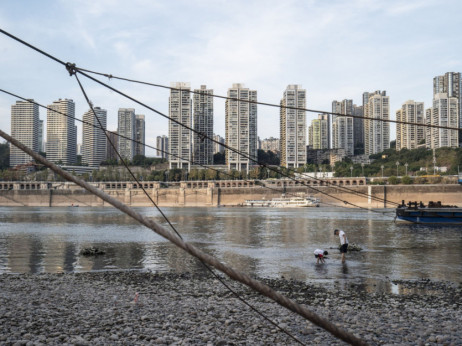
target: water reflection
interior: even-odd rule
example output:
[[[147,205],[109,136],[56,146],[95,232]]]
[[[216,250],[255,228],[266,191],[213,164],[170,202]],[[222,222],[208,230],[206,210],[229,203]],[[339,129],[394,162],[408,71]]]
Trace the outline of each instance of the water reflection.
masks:
[[[424,279],[458,281],[462,272],[462,232],[456,227],[434,227],[396,224],[386,215],[364,211],[327,208],[297,209],[231,208],[167,208],[163,210],[184,239],[238,270],[254,276],[295,278],[301,280],[328,282],[338,281],[337,285],[352,284],[374,289],[395,290],[393,286],[382,284],[393,279]],[[118,211],[110,208],[22,208],[0,208],[0,272],[38,273],[43,272],[64,272],[121,269],[135,269],[159,271],[204,271],[200,262]],[[333,235],[334,228],[343,228],[351,242],[359,244],[363,249],[360,253],[348,253],[346,265],[340,264],[340,255],[336,250],[338,238]],[[324,265],[316,265],[312,254],[315,248],[329,249],[329,258]],[[95,246],[107,252],[104,256],[86,257],[79,255],[82,248]],[[137,208],[141,213],[168,226],[154,208]]]

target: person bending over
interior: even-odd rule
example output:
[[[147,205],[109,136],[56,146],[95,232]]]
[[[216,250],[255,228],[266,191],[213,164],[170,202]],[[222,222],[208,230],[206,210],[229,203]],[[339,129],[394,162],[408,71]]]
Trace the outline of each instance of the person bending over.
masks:
[[[329,255],[328,254],[328,251],[325,251],[321,249],[316,249],[314,252],[315,257],[317,260],[316,264],[323,263],[325,263],[325,256]]]

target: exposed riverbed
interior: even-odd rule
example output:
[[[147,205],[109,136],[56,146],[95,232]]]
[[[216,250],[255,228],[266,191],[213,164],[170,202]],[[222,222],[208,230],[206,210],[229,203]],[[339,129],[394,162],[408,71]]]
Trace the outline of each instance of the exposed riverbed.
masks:
[[[297,344],[294,340],[263,319],[238,300],[217,281],[208,276],[183,274],[159,274],[132,272],[93,272],[76,274],[0,275],[0,343],[7,345],[71,344],[78,345],[151,344],[202,345],[280,345]],[[434,282],[426,280],[410,281],[397,281],[391,284],[398,286],[402,294],[369,292],[363,285],[336,283],[331,287],[290,280],[264,280],[272,287],[370,344],[385,345],[405,344],[414,345],[458,345],[462,343],[462,313],[462,290],[460,286],[445,282]],[[228,282],[242,297],[304,344],[345,344],[320,328],[236,283]]]

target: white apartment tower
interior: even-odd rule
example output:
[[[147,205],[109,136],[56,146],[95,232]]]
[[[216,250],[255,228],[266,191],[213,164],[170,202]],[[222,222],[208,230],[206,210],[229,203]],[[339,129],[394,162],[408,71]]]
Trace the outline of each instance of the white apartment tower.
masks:
[[[120,155],[123,159],[131,161],[135,155],[135,142],[134,142],[136,134],[136,124],[135,109],[131,108],[120,108],[118,111],[118,144],[117,148]]]
[[[94,107],[94,114],[91,109],[84,113],[82,118],[83,122],[82,127],[82,148],[81,146],[82,163],[94,167],[99,167],[102,161],[106,160],[107,148],[107,138],[105,134],[107,126],[107,111],[98,107]]]
[[[306,106],[306,90],[302,89],[301,85],[288,85],[283,94],[280,111],[280,136],[281,158],[281,165],[287,168],[297,168],[302,167],[307,163],[306,150],[306,131],[307,127],[306,120],[306,112],[304,109]],[[294,107],[300,109],[287,108],[285,107]]]
[[[458,104],[460,103],[456,97],[448,97],[447,93],[437,93],[433,99],[433,107],[426,110],[426,125],[432,125],[450,127],[458,127],[459,111]],[[427,127],[426,134],[426,147],[433,149],[444,147],[451,147],[456,148],[459,144],[459,130],[453,130],[438,128]]]
[[[214,150],[213,152],[214,154],[219,153],[223,154],[225,149],[224,150],[225,139],[219,135],[215,134],[213,138],[214,138],[215,142],[213,143],[214,145]]]
[[[333,114],[332,117],[332,145],[333,149],[344,149],[347,156],[354,156],[354,124],[353,117],[349,116],[341,116]],[[353,101],[346,99],[342,101],[332,101],[332,112],[337,114],[354,115],[354,110]]]
[[[190,170],[190,166],[192,159],[192,138],[193,138],[191,129],[192,127],[192,105],[190,93],[190,83],[178,82],[176,83],[170,83],[172,88],[170,92],[169,103],[169,136],[168,134],[170,151],[169,160],[169,169],[185,169]]]
[[[193,114],[194,130],[195,128],[193,151],[194,155],[193,158],[194,164],[205,165],[213,165],[214,144],[215,143],[208,138],[213,138],[213,90],[208,88],[202,84],[200,89],[195,89],[193,97]]]
[[[168,137],[164,135],[162,136],[157,136],[156,141],[156,147],[157,149],[156,154],[162,158],[168,159],[169,156],[168,155],[169,150]]]
[[[228,91],[227,95],[228,97],[225,104],[225,135],[226,143],[229,147],[233,148],[239,152],[232,151],[228,149],[225,150],[226,162],[228,169],[248,172],[251,165],[257,161],[257,104],[252,102],[257,102],[257,91],[245,88],[243,84],[235,83]],[[248,157],[241,156],[241,153]]]
[[[365,140],[364,147],[366,156],[379,153],[389,148],[390,137],[389,122],[374,120],[376,119],[389,120],[389,98],[385,92],[375,91],[377,92],[369,94],[369,98],[364,111],[364,136]]]
[[[425,139],[425,127],[421,126],[399,123],[402,122],[407,122],[425,125],[425,111],[423,102],[417,102],[410,100],[402,104],[402,108],[396,111],[396,120],[398,121],[396,127],[396,150],[407,149],[416,149],[421,141]]]
[[[136,141],[135,146],[135,155],[141,155],[145,156],[145,115],[140,114],[135,116],[135,120],[136,124],[135,129],[135,139]]]
[[[433,95],[441,93],[446,93],[449,98],[453,97],[457,98],[458,110],[458,128],[462,129],[462,84],[461,73],[447,72],[444,76],[440,76],[434,77],[433,82]],[[459,147],[462,147],[462,130],[459,131],[458,137],[459,143]]]
[[[58,162],[67,165],[76,163],[77,143],[77,129],[75,125],[75,103],[70,99],[59,100],[48,106],[47,117],[47,143],[46,145],[47,159],[53,162]]]
[[[316,150],[325,149],[329,149],[328,137],[327,134],[329,126],[328,125],[329,118],[328,114],[319,114],[317,119],[313,119],[309,128],[309,144],[311,148]]]
[[[25,145],[37,153],[40,149],[38,145],[39,133],[39,110],[38,105],[33,103],[33,99],[28,101],[16,101],[16,104],[11,106],[11,136]],[[12,167],[32,161],[32,158],[21,150],[13,145],[10,145],[10,166]]]

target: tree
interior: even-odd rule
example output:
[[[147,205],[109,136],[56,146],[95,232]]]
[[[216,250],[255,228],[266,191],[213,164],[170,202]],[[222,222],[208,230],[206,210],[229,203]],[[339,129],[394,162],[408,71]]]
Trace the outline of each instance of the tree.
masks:
[[[280,164],[280,160],[277,156],[273,151],[266,151],[259,149],[257,153],[258,162],[261,164],[278,165]]]
[[[205,179],[208,180],[217,180],[219,177],[218,172],[215,170],[211,169],[207,169],[205,172]]]
[[[132,160],[132,165],[137,166],[143,166],[145,165],[146,157],[144,155],[138,154],[140,155],[135,155]]]
[[[215,165],[224,165],[225,163],[225,153],[223,152],[224,153],[216,152],[213,157],[213,161]]]
[[[3,143],[1,144],[0,145],[0,169],[4,169],[9,168],[9,159],[10,155],[9,144],[7,143]]]
[[[249,173],[249,178],[252,179],[259,179],[260,177],[261,169],[260,167],[256,167],[252,169]]]
[[[108,159],[104,161],[101,162],[101,165],[104,166],[114,166],[118,165],[118,160],[114,158],[110,159]]]

